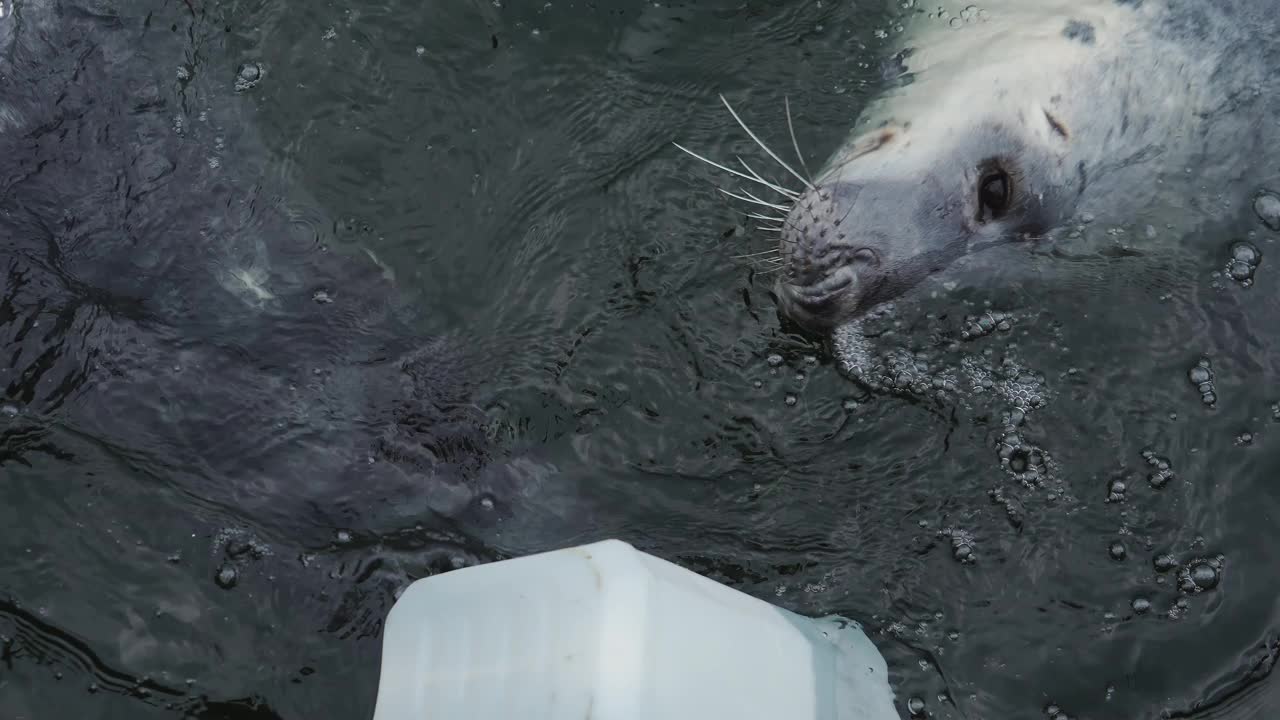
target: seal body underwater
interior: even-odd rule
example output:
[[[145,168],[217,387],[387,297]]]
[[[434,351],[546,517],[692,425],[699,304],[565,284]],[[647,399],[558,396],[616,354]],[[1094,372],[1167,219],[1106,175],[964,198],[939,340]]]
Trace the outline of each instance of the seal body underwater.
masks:
[[[103,675],[81,656],[63,670],[86,673],[80,685],[169,704],[185,700],[144,681],[121,688],[112,678],[181,673],[202,679],[188,695],[190,717],[200,716],[206,697],[239,697],[247,681],[308,717],[332,711],[333,698],[277,694],[300,656],[320,677],[375,663],[382,620],[406,580],[495,558],[495,544],[522,549],[557,533],[558,512],[575,513],[577,494],[544,491],[553,469],[505,439],[493,439],[482,386],[507,359],[505,340],[471,332],[460,338],[405,298],[394,271],[360,247],[369,234],[336,221],[266,144],[253,111],[258,95],[236,89],[237,79],[273,82],[271,71],[238,73],[233,28],[261,24],[242,6],[145,0],[0,0],[0,375],[0,503],[12,511],[8,550],[24,544],[38,561],[8,568],[12,603],[55,609],[50,620],[117,672]],[[46,686],[37,683],[5,694],[21,706],[48,708]],[[76,529],[43,543],[32,530]]]
[[[775,287],[780,314],[812,332],[829,332],[930,280],[972,272],[992,283],[1011,248],[1044,248],[1083,218],[1123,223],[1164,203],[1176,210],[1178,193],[1210,187],[1247,205],[1274,145],[1276,121],[1261,109],[1274,94],[1279,26],[1272,6],[1262,0],[1085,0],[997,0],[950,19],[917,11],[905,20],[901,43],[891,49],[902,70],[900,80],[865,107],[842,145],[812,178],[767,150],[790,173],[790,187],[695,156],[775,194],[767,200],[749,192],[735,195],[756,205],[752,214],[779,236],[776,252],[764,260],[779,271]]]
[[[284,174],[254,129],[250,96],[236,93],[234,76],[209,53],[199,70],[183,69],[192,42],[218,43],[225,30],[182,4],[144,3],[126,9],[85,2],[0,2],[0,202],[0,339],[7,351],[0,369],[0,465],[66,457],[65,446],[85,437],[128,458],[128,475],[175,491],[232,524],[264,524],[296,541],[330,537],[333,525],[403,527],[435,513],[487,523],[510,508],[505,498],[528,491],[500,458],[506,455],[485,436],[489,419],[472,399],[484,338],[461,343],[421,331],[420,312],[403,301],[389,269],[363,250],[341,251],[342,233],[314,200]]]

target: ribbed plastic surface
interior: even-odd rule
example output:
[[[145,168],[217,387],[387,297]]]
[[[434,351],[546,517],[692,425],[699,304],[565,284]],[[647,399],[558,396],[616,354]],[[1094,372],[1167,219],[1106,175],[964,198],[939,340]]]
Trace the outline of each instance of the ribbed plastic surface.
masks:
[[[771,605],[614,540],[458,570],[412,583],[393,607],[385,626],[381,676],[373,720],[896,720],[885,661],[857,624],[835,618],[812,620]]]

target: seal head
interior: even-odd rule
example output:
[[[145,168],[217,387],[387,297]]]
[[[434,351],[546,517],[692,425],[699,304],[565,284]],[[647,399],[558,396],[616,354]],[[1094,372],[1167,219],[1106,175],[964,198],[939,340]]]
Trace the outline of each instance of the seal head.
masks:
[[[1229,55],[1212,35],[1190,42],[1177,12],[1163,3],[993,0],[984,19],[958,30],[920,14],[913,16],[898,59],[903,78],[860,109],[846,139],[814,177],[801,176],[748,129],[754,141],[804,186],[795,190],[767,180],[744,164],[744,173],[694,155],[722,170],[783,196],[784,202],[768,202],[749,194],[728,194],[756,205],[754,217],[771,222],[780,239],[774,251],[749,255],[781,272],[773,288],[781,316],[822,335],[927,282],[947,291],[974,283],[983,288],[1026,281],[1036,253],[1003,252],[1023,246],[1035,251],[1057,243],[1076,217],[1102,217],[1110,222],[1182,206],[1191,169],[1218,158],[1239,156],[1240,125],[1217,121],[1258,73],[1227,69],[1244,80],[1220,83]],[[1073,240],[1076,255],[1107,252],[1106,238]]]
[[[950,129],[943,138],[917,142],[912,131],[898,127],[877,130],[852,145],[793,205],[782,230],[779,249],[786,266],[776,285],[781,312],[805,328],[824,332],[899,294],[962,257],[998,243],[1035,240],[1073,211],[1080,181],[1064,168],[1070,142],[1052,115],[1046,112],[1037,117],[981,116],[964,126]]]

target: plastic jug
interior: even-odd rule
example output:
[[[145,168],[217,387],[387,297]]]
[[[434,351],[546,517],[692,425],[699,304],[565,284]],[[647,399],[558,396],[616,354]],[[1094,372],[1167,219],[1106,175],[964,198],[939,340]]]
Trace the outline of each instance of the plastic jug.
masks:
[[[395,603],[385,625],[375,720],[897,720],[885,661],[857,623],[836,617],[812,620],[745,594],[613,539],[601,542],[456,570],[413,582]]]

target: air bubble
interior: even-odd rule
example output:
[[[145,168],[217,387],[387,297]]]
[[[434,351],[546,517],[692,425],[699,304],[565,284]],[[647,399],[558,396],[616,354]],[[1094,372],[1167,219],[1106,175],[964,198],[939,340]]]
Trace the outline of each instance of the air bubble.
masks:
[[[1170,571],[1178,566],[1178,562],[1176,558],[1169,554],[1163,554],[1156,557],[1153,562],[1154,567],[1157,571],[1162,573]]]
[[[774,353],[776,354],[771,354],[765,359],[769,366],[774,367],[778,367],[783,363],[783,359],[781,355]]]
[[[1184,615],[1190,606],[1186,597],[1179,597],[1168,612],[1168,618],[1172,620],[1178,620]]]
[[[1170,462],[1167,458],[1158,455],[1152,450],[1148,448],[1142,451],[1142,456],[1154,471],[1148,475],[1148,480],[1151,485],[1156,488],[1164,487],[1168,482],[1176,477]]]
[[[1255,272],[1262,261],[1262,254],[1255,245],[1245,241],[1239,241],[1232,244],[1230,248],[1230,258],[1225,267],[1226,274],[1244,287],[1248,287],[1252,285]]]
[[[1117,561],[1124,560],[1127,555],[1127,551],[1124,545],[1119,541],[1115,541],[1110,545],[1109,552],[1112,559]]]
[[[1013,452],[1009,460],[1010,469],[1018,473],[1025,472],[1030,463],[1030,455],[1027,451],[1019,449]]]
[[[1000,488],[993,488],[988,494],[992,502],[1005,507],[1005,517],[1013,527],[1020,530],[1023,526],[1023,511],[1019,510],[1019,505],[1014,500],[1010,500]]]
[[[1212,567],[1207,563],[1199,563],[1191,568],[1191,577],[1198,587],[1205,589],[1209,589],[1217,585],[1218,579],[1218,574],[1216,569]]]
[[[1255,212],[1264,225],[1274,231],[1280,231],[1280,195],[1270,192],[1263,192],[1255,198],[1253,206]]]
[[[1018,432],[1008,431],[1001,437],[997,449],[1001,464],[1013,477],[1030,486],[1039,485],[1047,474],[1046,454],[1036,446],[1026,443]]]
[[[951,538],[954,559],[963,564],[973,564],[976,559],[976,544],[974,536],[969,531],[953,528],[946,528],[938,532],[938,536],[945,536]]]
[[[215,578],[216,585],[224,589],[230,589],[236,585],[238,580],[238,572],[235,567],[229,564],[224,564],[219,570]]]
[[[1108,491],[1107,502],[1112,503],[1123,502],[1126,496],[1127,486],[1125,479],[1121,478],[1113,478],[1108,485]]]
[[[215,537],[212,550],[215,554],[221,552],[227,559],[239,561],[246,558],[251,559],[258,559],[271,554],[270,547],[245,531],[231,528],[224,528],[218,532]]]
[[[1216,401],[1216,395],[1214,383],[1215,376],[1210,359],[1202,358],[1188,370],[1187,376],[1189,381],[1201,393],[1202,401],[1207,405],[1214,405]]]
[[[264,73],[261,65],[254,63],[246,63],[239,68],[235,82],[235,89],[240,92],[246,91],[256,86],[261,80]]]
[[[787,406],[794,406],[798,403],[798,398],[792,394],[786,394],[784,401]]]
[[[351,542],[352,538],[351,533],[346,530],[338,530],[335,535],[335,540],[340,544],[346,544]]]
[[[1006,313],[998,312],[988,312],[981,315],[967,316],[964,321],[964,329],[961,333],[962,340],[972,340],[987,336],[997,331],[1006,332],[1012,328],[1012,317]]]
[[[1198,593],[1211,590],[1217,587],[1221,579],[1222,562],[1220,558],[1199,559],[1189,562],[1182,570],[1179,576],[1179,588],[1183,591],[1189,593]]]
[[[16,405],[5,403],[7,404],[0,405],[0,416],[3,416],[7,418],[13,418],[18,416],[21,413]]]
[[[907,703],[907,708],[910,714],[914,717],[920,717],[924,716],[926,707],[925,701],[919,697],[911,697]]]
[[[1145,614],[1150,610],[1151,604],[1149,600],[1145,598],[1140,597],[1134,599],[1131,604],[1131,606],[1135,613],[1140,614]]]
[[[1231,249],[1233,261],[1242,263],[1252,266],[1257,266],[1261,260],[1261,253],[1255,246],[1250,243],[1241,241],[1234,244]]]

